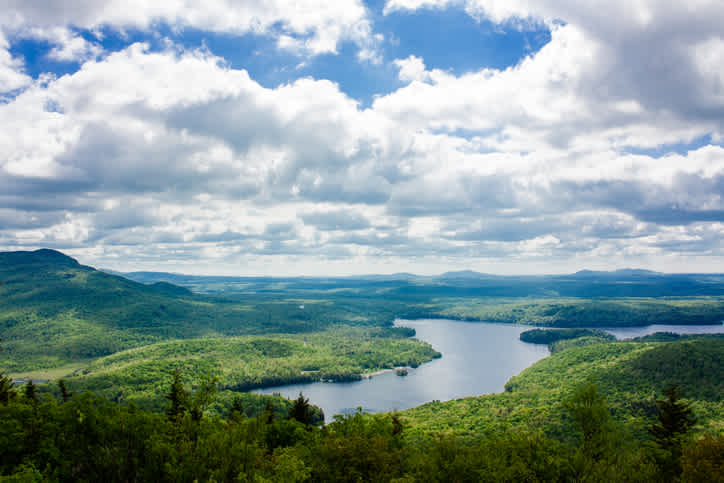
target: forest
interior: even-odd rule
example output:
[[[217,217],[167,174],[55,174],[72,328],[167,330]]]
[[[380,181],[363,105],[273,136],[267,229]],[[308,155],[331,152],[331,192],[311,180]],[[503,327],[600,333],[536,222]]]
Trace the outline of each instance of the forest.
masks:
[[[54,394],[40,392],[32,382],[14,389],[7,377],[0,378],[0,469],[1,481],[262,481],[289,482],[318,481],[442,482],[455,481],[722,481],[724,445],[721,380],[723,338],[701,337],[691,341],[606,343],[598,344],[597,360],[589,354],[593,347],[572,348],[545,359],[512,380],[504,395],[490,395],[484,423],[471,421],[469,412],[460,412],[460,405],[480,398],[431,404],[401,413],[338,415],[328,426],[319,426],[319,418],[302,393],[283,410],[269,405],[252,416],[239,398],[222,414],[208,412],[216,396],[217,382],[210,377],[190,390],[176,370],[164,389],[164,410],[148,411],[131,404],[119,404],[88,392],[71,392],[61,379]],[[629,418],[621,413],[621,399],[630,395],[616,393],[625,389],[638,393],[648,405],[642,418]],[[532,386],[550,387],[555,380],[564,388],[552,398],[535,404],[507,397],[517,394],[530,399]],[[669,361],[673,350],[692,354],[684,364],[671,363],[664,378],[650,380],[646,372]],[[568,382],[563,376],[572,359],[574,369],[587,368],[578,380]],[[548,412],[514,422],[504,412],[539,413],[544,406]],[[714,413],[701,412],[701,400],[713,404]],[[451,421],[456,412],[455,423],[442,430],[441,419]],[[684,380],[685,386],[667,385],[670,380]],[[709,376],[696,379],[702,365]],[[641,380],[650,381],[647,388],[636,387]],[[434,407],[436,415],[420,415]],[[435,430],[428,424],[437,419]]]
[[[724,434],[723,337],[662,333],[621,342],[595,327],[644,325],[649,323],[712,324],[724,320],[724,281],[714,276],[669,276],[645,272],[583,273],[552,277],[493,277],[467,272],[425,278],[410,275],[351,278],[243,279],[146,273],[123,276],[96,270],[53,250],[0,253],[0,481],[502,481],[721,481]],[[441,356],[433,347],[414,338],[414,330],[392,326],[396,318],[448,318],[478,322],[522,323],[535,327],[520,336],[525,342],[547,344],[552,354],[510,379],[501,393],[426,404],[399,413],[335,415],[333,422],[323,427],[324,415],[301,394],[296,400],[250,393],[249,389],[295,382],[355,380],[375,371],[414,367]]]

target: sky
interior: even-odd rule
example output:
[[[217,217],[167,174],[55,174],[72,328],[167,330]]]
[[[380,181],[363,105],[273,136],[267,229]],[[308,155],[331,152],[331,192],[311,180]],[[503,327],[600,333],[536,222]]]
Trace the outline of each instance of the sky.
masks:
[[[125,271],[152,270],[196,274],[255,275],[341,275],[406,272],[431,274],[463,269],[502,274],[568,273],[583,269],[645,268],[665,272],[724,272],[724,3],[717,0],[162,0],[0,0],[0,250],[58,249],[89,265]]]

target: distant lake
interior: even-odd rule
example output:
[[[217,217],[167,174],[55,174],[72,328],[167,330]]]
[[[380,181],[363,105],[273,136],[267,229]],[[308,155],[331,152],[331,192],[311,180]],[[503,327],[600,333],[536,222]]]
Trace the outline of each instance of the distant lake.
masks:
[[[455,321],[442,319],[398,320],[395,325],[415,328],[418,339],[429,343],[437,350],[443,354],[442,358],[431,361],[409,371],[408,376],[402,377],[390,372],[359,381],[343,383],[311,383],[288,385],[261,389],[252,391],[261,394],[271,394],[278,393],[287,398],[296,398],[301,391],[311,402],[324,410],[326,421],[331,421],[334,415],[354,412],[358,406],[369,412],[382,412],[407,409],[434,400],[444,401],[464,397],[504,391],[504,385],[510,378],[550,353],[545,345],[523,343],[519,339],[520,333],[533,327],[520,325]],[[605,329],[620,339],[640,336],[655,332],[700,333],[724,332],[724,325],[712,326],[691,326],[654,325],[646,327]]]
[[[658,332],[671,332],[681,334],[695,334],[718,333],[724,333],[724,324],[712,325],[667,325],[658,324],[642,327],[630,327],[600,328],[614,335],[619,340],[638,337]]]

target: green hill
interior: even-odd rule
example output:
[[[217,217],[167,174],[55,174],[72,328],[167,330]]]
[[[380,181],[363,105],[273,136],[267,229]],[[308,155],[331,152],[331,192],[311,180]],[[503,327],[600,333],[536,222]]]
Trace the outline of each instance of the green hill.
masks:
[[[724,434],[724,336],[712,335],[687,338],[672,342],[607,342],[570,348],[557,352],[535,364],[509,380],[505,393],[466,398],[447,402],[432,402],[404,412],[404,418],[413,429],[415,435],[446,433],[474,437],[487,433],[496,433],[507,428],[542,430],[556,437],[566,437],[570,427],[562,402],[588,381],[594,382],[605,399],[615,419],[629,431],[643,438],[646,425],[652,421],[656,413],[655,401],[665,387],[672,384],[680,386],[694,409],[699,421],[698,428]]]
[[[0,253],[0,335],[4,340],[4,350],[0,355],[0,367],[11,373],[78,363],[134,347],[170,339],[271,332],[311,330],[313,324],[288,317],[288,307],[297,305],[275,303],[267,310],[238,303],[224,303],[192,294],[188,289],[163,282],[146,285],[80,265],[76,260],[52,250],[39,250],[34,252],[18,252]]]
[[[361,379],[361,374],[402,366],[416,366],[440,355],[430,345],[401,335],[376,338],[370,329],[352,328],[341,328],[318,333],[298,335],[253,336],[178,340],[158,343],[121,352],[96,360],[67,380],[68,387],[76,391],[89,390],[113,399],[133,402],[141,407],[161,409],[165,403],[164,395],[171,381],[171,370],[181,370],[185,382],[192,385],[206,377],[217,377],[221,391],[228,390],[235,393],[260,387],[325,380],[344,381]]]

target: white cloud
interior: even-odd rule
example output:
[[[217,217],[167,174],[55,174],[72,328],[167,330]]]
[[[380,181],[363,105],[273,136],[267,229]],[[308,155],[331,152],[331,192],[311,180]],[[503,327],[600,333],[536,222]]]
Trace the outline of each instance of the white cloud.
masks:
[[[424,62],[422,58],[412,55],[405,59],[397,59],[393,62],[399,69],[399,79],[404,82],[409,82],[416,81],[423,82],[430,76],[426,71]]]
[[[143,0],[85,0],[73,2],[72,7],[64,0],[5,0],[3,7],[8,24],[30,26],[44,29],[69,26],[91,30],[107,27],[114,29],[135,28],[149,30],[159,23],[164,23],[179,29],[188,27],[208,31],[236,34],[251,33],[269,35],[280,38],[280,47],[292,49],[307,54],[335,53],[341,41],[354,41],[366,50],[373,49],[376,41],[372,34],[366,8],[360,0],[341,0],[333,2],[318,0],[268,0],[261,2],[250,0],[204,0],[150,2]]]
[[[321,266],[326,258],[351,260],[361,272],[385,259],[397,269],[422,269],[408,260],[440,268],[451,263],[485,270],[482,262],[509,272],[496,258],[531,262],[539,270],[595,264],[620,253],[622,261],[645,261],[655,268],[679,267],[704,255],[724,267],[721,223],[724,219],[724,148],[710,144],[683,153],[655,157],[626,151],[690,142],[708,134],[721,140],[722,39],[710,18],[721,12],[704,1],[694,13],[652,2],[606,3],[613,19],[593,20],[600,3],[547,2],[449,2],[500,22],[523,18],[549,24],[552,41],[513,67],[461,74],[426,68],[423,58],[414,55],[393,61],[405,86],[364,108],[330,80],[306,78],[270,89],[206,51],[152,50],[140,43],[99,58],[70,32],[56,37],[73,58],[88,59],[76,73],[35,82],[0,108],[0,244],[4,247],[93,247],[99,261],[128,256],[143,265],[164,252],[176,264],[193,257],[218,269],[237,270],[228,260],[250,267]],[[217,1],[203,11],[189,1],[172,11],[145,2],[136,9],[121,9],[113,2],[92,2],[67,12],[28,1],[14,6],[35,25],[116,26],[152,28],[154,21],[226,31],[277,31],[280,47],[308,52],[334,52],[341,38],[358,42],[361,57],[372,33],[363,7],[333,18],[337,4],[324,13],[305,3],[283,12],[279,2],[263,9],[246,2],[216,21],[226,2]],[[388,2],[390,15],[394,8],[428,6],[433,2]],[[18,60],[4,61],[0,42],[0,63],[20,72]]]
[[[63,27],[56,27],[45,30],[41,29],[35,29],[26,35],[32,37],[48,41],[55,46],[47,53],[50,58],[57,61],[72,62],[82,62],[93,59],[99,56],[103,51],[102,47],[97,43],[91,42]]]
[[[0,28],[0,95],[26,86],[31,82],[31,78],[23,72],[23,63],[21,59],[14,58],[9,51],[9,43]]]

